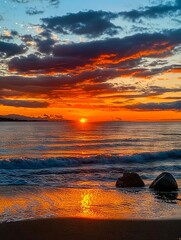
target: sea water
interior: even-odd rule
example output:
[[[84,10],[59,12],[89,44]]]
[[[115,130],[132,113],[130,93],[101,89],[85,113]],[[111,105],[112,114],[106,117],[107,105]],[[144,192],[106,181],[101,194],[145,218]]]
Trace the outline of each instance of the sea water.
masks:
[[[180,190],[174,193],[168,194],[157,193],[150,190],[149,185],[161,172],[166,171],[172,173],[181,186],[181,122],[113,122],[83,123],[67,121],[60,122],[0,122],[0,221],[14,221],[22,219],[49,217],[82,217],[105,218],[181,218]],[[146,185],[144,189],[115,189],[115,183],[124,171],[134,171],[141,175]]]

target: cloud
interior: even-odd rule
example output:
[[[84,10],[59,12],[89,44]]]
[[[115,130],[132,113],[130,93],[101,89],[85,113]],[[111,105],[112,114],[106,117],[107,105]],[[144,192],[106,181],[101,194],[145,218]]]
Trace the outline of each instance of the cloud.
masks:
[[[57,98],[70,96],[70,91],[72,96],[77,93],[82,95],[85,94],[91,96],[99,96],[104,98],[102,94],[111,94],[110,97],[106,96],[105,98],[117,99],[122,98],[126,99],[135,98],[133,99],[154,96],[158,96],[162,95],[166,93],[172,93],[181,92],[181,88],[169,88],[154,86],[145,87],[137,85],[126,84],[124,83],[117,85],[112,84],[110,80],[119,77],[124,76],[124,72],[112,69],[98,69],[92,72],[83,72],[76,76],[74,75],[50,76],[38,76],[34,77],[18,76],[8,76],[0,77],[0,94],[1,98],[8,98],[13,96],[17,98],[24,97],[34,98],[57,99]],[[115,93],[119,93],[119,95],[114,95]],[[118,103],[116,100],[116,104]]]
[[[111,21],[118,17],[118,14],[110,12],[90,10],[86,12],[70,13],[66,15],[62,16],[47,18],[42,18],[42,20],[45,26],[43,27],[53,30],[58,33],[67,34],[86,35],[84,36],[90,37],[94,37],[92,38],[98,37],[104,34],[111,36],[112,36],[118,33],[122,28],[113,24]]]
[[[21,35],[20,37],[21,41],[23,41],[26,45],[31,47],[32,46],[36,47],[38,52],[36,52],[37,55],[39,51],[40,52],[42,53],[49,54],[51,52],[52,52],[54,45],[58,42],[58,38],[55,38],[49,30],[44,30],[37,35],[33,36],[29,34]]]
[[[176,100],[181,100],[181,96],[177,97],[164,97],[163,99]]]
[[[144,58],[163,58],[172,54],[172,50],[181,43],[181,29],[173,31],[170,31],[163,34],[156,33],[152,34],[137,34],[122,38],[113,38],[88,42],[73,43],[67,44],[56,44],[49,48],[47,43],[47,49],[51,55],[44,57],[32,54],[27,56],[16,57],[9,61],[9,70],[14,72],[30,74],[67,73],[76,72],[77,74],[83,71],[93,71],[98,68],[112,68],[120,70],[120,69],[124,70],[126,64],[128,64],[126,68],[130,70],[134,61],[140,62]],[[151,72],[145,71],[145,77],[148,73],[150,76],[158,73],[161,69],[156,69]],[[46,48],[46,44],[39,41],[39,50],[41,49],[40,46]],[[136,69],[134,76],[141,74],[141,69]]]
[[[70,90],[74,90],[76,88],[83,88],[83,85],[79,86],[75,86],[78,84],[83,83],[87,81],[89,81],[89,86],[91,83],[99,83],[104,82],[108,79],[115,76],[119,73],[117,73],[111,70],[103,71],[105,70],[97,70],[93,72],[86,71],[88,72],[83,72],[80,74],[76,76],[72,75],[52,76],[25,77],[21,76],[0,76],[0,83],[1,81],[0,89],[0,93],[1,97],[5,97],[13,94],[19,96],[19,92],[21,94],[34,94],[38,96],[38,94],[42,94],[51,95],[51,93],[57,90],[60,91]],[[111,87],[111,83],[109,86]]]
[[[181,101],[177,101],[173,102],[169,102],[155,103],[154,102],[150,103],[141,103],[130,105],[123,106],[126,108],[126,109],[138,111],[170,111],[168,110],[175,111],[181,111]]]
[[[9,106],[19,107],[32,108],[45,108],[49,106],[49,103],[45,102],[34,101],[26,100],[16,100],[4,99],[0,99],[0,105]]]
[[[61,0],[48,0],[50,4],[54,5],[55,6],[59,5],[60,1]]]
[[[54,6],[57,6],[60,2],[60,0],[43,0],[45,1],[46,1],[50,4]],[[19,3],[21,3],[19,4],[24,3],[22,4],[27,3],[31,2],[31,0],[12,0],[14,2]],[[42,1],[42,0],[38,0],[41,1]]]
[[[141,18],[158,18],[162,17],[166,15],[177,15],[178,11],[181,11],[181,7],[180,0],[177,0],[173,3],[168,2],[167,4],[162,4],[154,6],[146,7],[143,9],[138,10],[134,10],[122,12],[119,13],[119,16],[122,16],[123,18],[128,19],[132,21],[135,21]]]
[[[151,6],[139,9],[134,9],[130,11],[116,12],[108,12],[100,10],[98,11],[88,10],[90,11],[81,11],[77,13],[70,13],[66,15],[46,18],[42,18],[43,26],[45,29],[47,28],[52,30],[58,33],[65,34],[69,34],[84,35],[88,37],[92,37],[93,38],[98,37],[104,34],[112,36],[118,33],[122,30],[122,27],[116,25],[111,21],[116,19],[120,17],[133,21],[139,20],[142,18],[160,18],[165,16],[170,15],[175,17],[181,13],[181,7],[180,0],[176,0],[175,2],[168,2],[164,4],[154,5],[156,6]],[[138,30],[138,26],[133,26],[133,29],[137,31],[143,31],[146,29],[141,26]]]
[[[34,42],[35,42],[39,52],[49,54],[51,52],[52,52],[54,46],[57,42],[57,40],[53,38],[53,37],[50,31],[48,30],[41,32],[38,36],[34,37]]]
[[[107,56],[109,61],[109,56],[111,57],[110,62],[115,59],[115,62],[121,60],[126,60],[130,58],[138,58],[138,56],[147,56],[151,57],[153,56],[158,56],[163,53],[173,49],[177,45],[181,43],[181,29],[173,31],[171,31],[164,34],[155,33],[151,34],[137,34],[119,39],[121,38],[113,38],[88,42],[68,44],[64,45],[56,45],[53,50],[53,56],[68,56],[86,59],[93,59],[97,58],[101,56]]]
[[[14,40],[12,39],[14,38],[10,35],[7,35],[3,34],[1,36],[0,34],[0,39],[4,41]]]
[[[0,77],[0,93],[1,99],[0,103],[6,106],[25,107],[33,108],[40,107],[48,107],[48,102],[52,106],[56,105],[56,107],[63,107],[68,106],[72,108],[78,108],[84,106],[79,101],[77,96],[92,98],[92,104],[90,104],[90,108],[92,108],[95,98],[99,99],[99,105],[96,106],[103,110],[109,108],[117,110],[121,108],[131,109],[137,111],[146,111],[146,107],[149,107],[150,105],[144,105],[144,108],[141,104],[128,105],[128,99],[132,103],[135,99],[146,98],[152,96],[160,96],[166,93],[181,93],[181,88],[169,88],[154,86],[141,86],[139,83],[135,84],[121,82],[121,77],[120,80],[119,85],[112,84],[111,81],[107,82],[107,80],[113,79],[115,77],[120,76],[120,72],[116,71],[113,69],[98,69],[93,72],[83,72],[76,76],[72,75],[52,76],[38,76],[34,77],[20,76],[8,76]],[[21,98],[26,99],[30,98],[37,99],[45,99],[45,102],[35,101],[27,101],[17,100]],[[152,105],[156,111],[161,105],[157,106]],[[103,101],[109,99],[109,105]],[[16,100],[9,100],[9,98],[13,98]],[[74,98],[78,100],[72,102]],[[65,105],[67,104],[71,102],[71,105]],[[124,107],[125,103],[127,107]]]
[[[92,96],[96,96],[100,95],[104,93],[108,94],[110,93],[114,93],[118,91],[126,92],[135,90],[135,86],[122,86],[116,87],[112,84],[106,81],[120,75],[120,73],[114,70],[109,69],[103,70],[98,69],[92,72],[83,72],[76,76],[74,75],[48,76],[36,76],[32,77],[22,76],[8,76],[0,77],[0,83],[1,81],[0,90],[0,94],[1,98],[8,98],[12,97],[19,98],[38,98],[47,99],[51,102],[52,99],[58,99],[66,97],[73,98],[77,96],[77,94],[81,95]]]
[[[0,42],[0,57],[4,58],[13,57],[11,56],[22,54],[26,52],[26,47],[23,45],[18,45],[13,43],[9,43],[1,41]]]
[[[72,57],[65,57],[67,56],[61,57],[46,57],[42,58],[33,54],[26,57],[16,58],[12,59],[9,64],[9,68],[11,71],[15,71],[24,73],[35,74],[47,74],[45,73],[51,74],[60,73],[64,73],[68,71],[84,65],[84,63],[83,59],[79,59]]]
[[[162,95],[166,93],[172,93],[181,92],[181,88],[170,88],[155,86],[150,86],[146,88],[131,89],[136,91],[135,92],[135,93],[124,94],[120,94],[117,96],[110,96],[110,98],[114,98],[118,99],[120,98],[129,99],[136,99],[145,97],[149,97],[158,96]],[[120,103],[119,99],[118,102],[117,100],[111,103],[119,104]],[[166,99],[172,99],[173,101],[174,97],[173,97],[169,98],[163,98]],[[176,99],[178,100],[178,98],[175,98]]]
[[[37,10],[37,8],[36,7],[32,7],[30,8],[27,10],[26,9],[26,14],[31,15],[43,14],[45,12],[41,10]]]
[[[28,0],[12,0],[13,2],[20,3],[28,3],[30,1]]]
[[[170,71],[167,72],[177,73],[181,73],[181,65],[174,65],[174,67],[168,70]]]
[[[14,40],[14,38],[18,36],[18,32],[14,30],[8,31],[9,30],[2,32],[0,35],[0,39],[4,41],[7,41]]]

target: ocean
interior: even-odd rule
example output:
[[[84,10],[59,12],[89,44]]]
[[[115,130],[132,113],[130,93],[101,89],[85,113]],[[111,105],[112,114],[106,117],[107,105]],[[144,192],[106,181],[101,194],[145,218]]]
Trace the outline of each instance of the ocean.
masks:
[[[37,218],[58,217],[124,218],[144,218],[148,219],[163,218],[181,218],[181,189],[174,193],[168,194],[157,193],[150,190],[149,185],[160,173],[166,171],[172,173],[181,187],[181,122],[110,122],[84,123],[64,121],[60,122],[0,122],[0,222]],[[139,173],[147,187],[140,189],[115,189],[116,179],[125,171],[133,171]]]

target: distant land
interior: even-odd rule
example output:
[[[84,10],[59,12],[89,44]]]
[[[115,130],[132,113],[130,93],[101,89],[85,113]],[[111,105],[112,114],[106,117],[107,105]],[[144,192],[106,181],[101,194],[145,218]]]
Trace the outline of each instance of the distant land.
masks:
[[[5,121],[9,121],[9,122],[13,121],[30,122],[37,122],[44,121],[42,122],[55,121],[68,121],[64,119],[63,118],[61,115],[46,115],[46,114],[42,116],[38,117],[30,117],[22,115],[14,114],[10,114],[8,115],[0,115],[0,122]]]
[[[19,123],[19,121],[23,122],[30,121],[28,122],[32,121],[31,122],[37,121],[35,122],[40,121],[49,121],[47,120],[42,120],[44,119],[40,120],[28,120],[16,119],[10,118],[0,117],[0,122],[5,121],[10,121],[8,122],[14,121],[18,121]]]

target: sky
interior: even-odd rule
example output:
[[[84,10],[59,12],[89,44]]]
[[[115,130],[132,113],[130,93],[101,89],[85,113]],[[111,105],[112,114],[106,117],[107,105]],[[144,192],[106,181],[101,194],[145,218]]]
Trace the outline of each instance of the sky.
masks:
[[[0,15],[0,115],[7,116],[25,116],[33,118],[40,118],[66,120],[78,120],[83,117],[90,121],[108,121],[112,120],[135,121],[160,121],[181,120],[181,0],[172,0],[168,1],[160,0],[98,0],[85,1],[77,0],[1,0]]]

